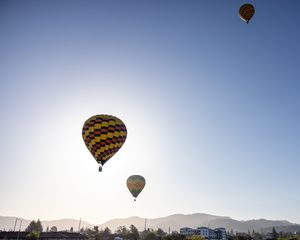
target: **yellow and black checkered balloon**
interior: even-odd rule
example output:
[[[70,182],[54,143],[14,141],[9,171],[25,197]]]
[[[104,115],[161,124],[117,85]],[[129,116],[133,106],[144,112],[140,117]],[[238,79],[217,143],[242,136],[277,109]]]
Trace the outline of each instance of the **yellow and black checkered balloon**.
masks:
[[[84,124],[82,131],[82,136],[85,143],[87,147],[98,163],[103,165],[121,148],[125,141],[127,136],[127,130],[125,124],[121,120],[116,117],[108,115],[95,115],[88,119]]]

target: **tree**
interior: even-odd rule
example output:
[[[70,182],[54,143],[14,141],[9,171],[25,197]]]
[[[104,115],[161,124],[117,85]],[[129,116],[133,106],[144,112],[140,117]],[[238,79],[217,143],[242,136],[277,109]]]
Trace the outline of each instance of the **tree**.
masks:
[[[263,238],[261,234],[257,232],[255,232],[252,236],[253,240],[263,240]]]
[[[52,226],[50,229],[50,232],[57,232],[57,227],[56,226]]]
[[[104,230],[104,235],[106,236],[111,234],[111,231],[107,226]]]
[[[98,235],[96,235],[96,240],[103,240],[104,238],[104,230],[100,229],[102,230],[100,230]]]
[[[33,219],[29,224],[25,230],[27,232],[32,232],[34,231],[38,232],[42,232],[43,230],[42,224],[41,223],[39,219],[36,223]]]
[[[156,236],[154,232],[148,232],[145,236],[144,240],[155,240],[156,238]]]
[[[160,228],[158,228],[156,232],[157,236],[158,236],[162,237],[166,235],[166,233]]]
[[[88,236],[88,238],[93,239],[94,239],[95,235],[95,231],[93,229],[87,228],[84,230],[84,234]]]
[[[252,239],[251,236],[245,233],[237,233],[236,235],[236,239],[239,240],[251,240]]]
[[[94,226],[95,235],[94,238],[96,240],[101,240],[102,231],[101,233],[99,230],[99,226]]]
[[[40,220],[38,219],[36,223],[37,229],[37,231],[42,232],[43,230],[43,228]]]
[[[272,236],[274,240],[277,240],[278,236],[277,231],[276,233],[275,227],[273,227],[272,232]]]
[[[131,224],[129,228],[130,230],[130,235],[132,236],[131,239],[136,240],[140,238],[140,236],[137,228],[132,224]]]
[[[125,235],[124,236],[128,234],[129,232],[125,226],[119,226],[116,232],[119,234]]]
[[[185,240],[186,237],[183,235],[176,233],[172,233],[171,235],[167,235],[164,237],[162,238],[165,240]]]
[[[186,237],[187,240],[205,240],[205,238],[199,235],[194,235]]]
[[[40,232],[36,231],[32,231],[26,235],[26,238],[32,240],[38,239],[40,235]]]

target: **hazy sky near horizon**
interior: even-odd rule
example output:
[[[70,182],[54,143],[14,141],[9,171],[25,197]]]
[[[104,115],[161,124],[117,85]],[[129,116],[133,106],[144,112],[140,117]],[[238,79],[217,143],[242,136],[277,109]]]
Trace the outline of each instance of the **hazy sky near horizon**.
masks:
[[[256,14],[248,25],[239,19],[238,10],[243,1],[182,0],[120,1],[2,1],[0,3],[0,109],[1,113],[0,184],[0,215],[37,219],[79,218],[97,225],[112,218],[135,216],[151,218],[178,213],[204,213],[228,216],[241,220],[258,218],[283,219],[300,224],[299,192],[300,148],[300,83],[299,78],[300,60],[299,1],[250,1],[256,6]],[[128,136],[123,148],[104,166],[102,174],[98,172],[98,165],[82,141],[81,132],[84,121],[94,114],[111,114],[123,120],[128,130]],[[126,178],[133,174],[142,174],[146,180],[145,188],[135,203],[126,186]]]

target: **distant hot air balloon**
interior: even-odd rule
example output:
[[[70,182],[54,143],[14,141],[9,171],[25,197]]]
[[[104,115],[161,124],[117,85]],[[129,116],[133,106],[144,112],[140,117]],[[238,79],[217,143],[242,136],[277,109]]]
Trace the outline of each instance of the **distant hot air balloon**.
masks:
[[[128,176],[127,182],[127,186],[129,190],[135,199],[134,200],[135,202],[137,197],[143,189],[145,185],[146,182],[144,177],[139,175],[133,175],[129,177]]]
[[[255,9],[253,5],[248,3],[244,4],[240,7],[239,12],[240,18],[248,24],[250,20],[253,16],[255,12]]]
[[[102,166],[121,148],[125,141],[127,136],[127,130],[125,124],[121,120],[116,117],[108,115],[95,115],[90,118],[84,123],[82,131],[82,136],[86,146],[91,153],[95,159],[100,164],[99,171],[102,172]]]

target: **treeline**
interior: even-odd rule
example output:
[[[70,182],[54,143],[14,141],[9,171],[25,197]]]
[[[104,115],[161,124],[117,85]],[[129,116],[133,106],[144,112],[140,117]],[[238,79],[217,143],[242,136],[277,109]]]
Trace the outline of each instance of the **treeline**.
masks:
[[[295,233],[289,232],[276,232],[275,228],[273,226],[272,232],[266,233],[262,233],[256,232],[253,230],[252,232],[248,231],[248,233],[241,233],[237,232],[234,234],[232,230],[229,232],[227,232],[227,240],[300,240],[300,232],[293,232]]]
[[[120,226],[115,232],[113,232],[107,227],[103,230],[99,230],[99,226],[96,226],[92,229],[86,228],[88,229],[81,229],[80,233],[84,234],[90,238],[88,239],[99,240],[113,240],[117,237],[121,238],[125,240],[156,240],[161,239],[161,240],[165,239],[168,240],[168,234],[161,229],[154,230],[150,229],[140,232],[138,230],[134,225],[130,225],[128,229],[124,226]],[[184,236],[177,234],[178,235],[176,239],[177,240],[184,240]]]
[[[79,232],[87,236],[91,240],[115,240],[119,239],[128,240],[207,240],[199,235],[189,236],[187,237],[176,232],[168,233],[164,232],[161,228],[156,229],[158,230],[149,229],[139,232],[137,228],[133,225],[130,225],[130,227],[121,226],[113,232],[107,227],[104,229],[99,229],[98,225],[91,228],[81,228]],[[271,233],[261,233],[253,231],[252,232],[248,231],[248,233],[238,233],[240,232],[233,233],[233,231],[227,232],[227,240],[300,240],[300,232],[295,233],[287,232],[276,232],[275,228],[273,228]],[[40,220],[35,221],[31,221],[25,231],[29,232],[28,239],[36,239],[43,230]],[[46,232],[57,232],[57,226],[52,226],[51,228],[47,227]],[[73,232],[73,226],[70,229],[65,231]]]
[[[89,237],[89,239],[98,240],[114,240],[117,236],[125,240],[206,240],[205,238],[199,235],[187,236],[182,235],[176,232],[169,234],[165,232],[161,229],[154,230],[150,229],[139,232],[135,226],[131,225],[128,230],[125,226],[119,227],[113,234],[108,227],[101,231],[97,226],[92,229],[81,229],[81,232]],[[259,233],[254,231],[246,233],[242,233],[236,232],[235,235],[232,231],[227,233],[227,240],[300,240],[300,232],[296,233],[287,232],[281,232],[277,233],[274,227],[272,232],[264,234],[265,233]]]

